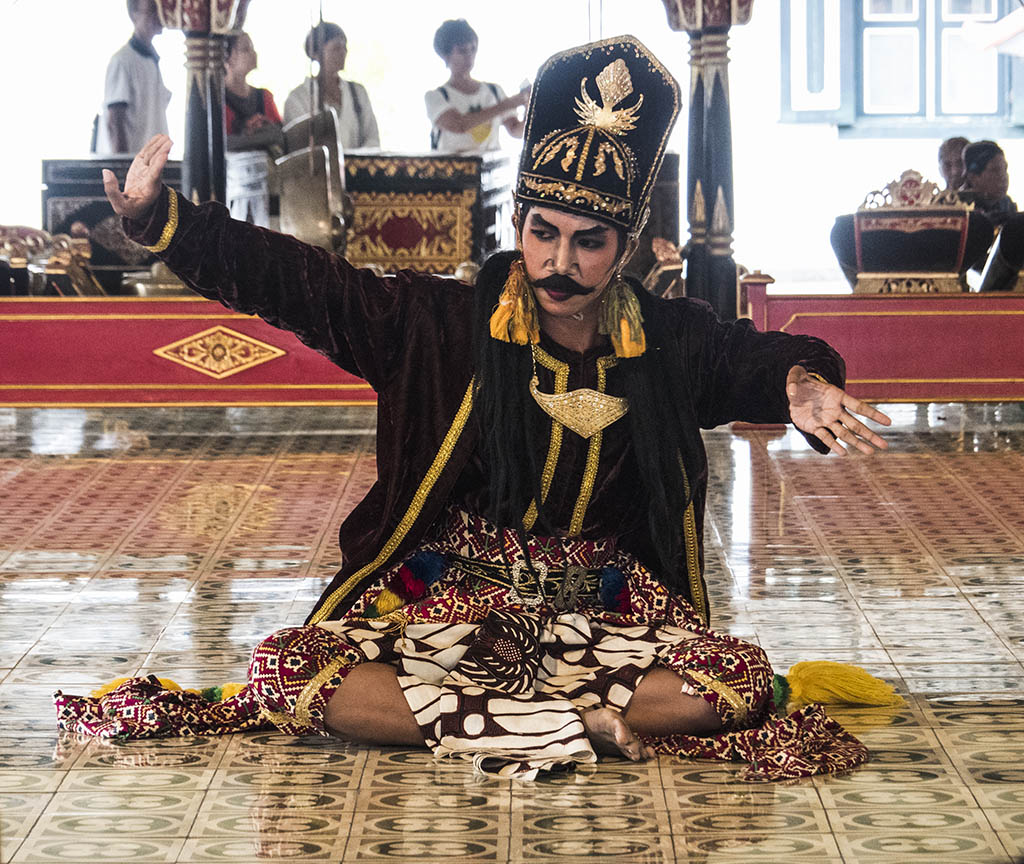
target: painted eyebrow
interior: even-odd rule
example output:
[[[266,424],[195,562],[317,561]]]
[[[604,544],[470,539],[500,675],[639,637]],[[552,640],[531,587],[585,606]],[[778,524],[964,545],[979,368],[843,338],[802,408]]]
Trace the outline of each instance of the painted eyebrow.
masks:
[[[608,226],[600,224],[588,229],[584,229],[574,232],[573,237],[577,238],[596,237],[603,236],[611,230]],[[538,227],[556,233],[560,233],[558,228],[538,214],[533,214],[531,218],[534,227]]]

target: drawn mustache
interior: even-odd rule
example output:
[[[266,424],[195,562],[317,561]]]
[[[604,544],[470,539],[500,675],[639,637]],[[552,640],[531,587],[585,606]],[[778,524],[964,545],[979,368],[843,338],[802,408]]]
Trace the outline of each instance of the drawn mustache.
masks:
[[[542,279],[535,281],[534,286],[572,295],[587,295],[594,292],[595,288],[586,288],[568,276],[561,274],[553,274]]]

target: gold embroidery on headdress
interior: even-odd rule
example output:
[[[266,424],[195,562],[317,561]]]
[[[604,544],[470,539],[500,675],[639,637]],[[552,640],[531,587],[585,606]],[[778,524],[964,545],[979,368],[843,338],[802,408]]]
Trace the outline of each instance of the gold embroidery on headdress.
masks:
[[[597,177],[605,173],[610,154],[616,175],[626,182],[627,198],[631,193],[630,189],[635,173],[635,158],[631,149],[619,138],[636,129],[637,115],[645,97],[641,93],[634,105],[619,109],[614,107],[634,93],[631,77],[626,63],[620,57],[606,66],[594,79],[598,89],[600,104],[587,91],[588,78],[583,78],[580,85],[580,97],[575,99],[575,112],[582,125],[570,130],[557,129],[545,135],[531,150],[534,170],[553,161],[559,153],[563,154],[559,164],[563,172],[577,183],[582,182],[588,165],[588,159],[593,152],[592,176]],[[595,136],[599,142],[594,150]],[[586,132],[581,142],[580,132]]]
[[[600,106],[591,98],[586,88],[587,77],[581,81],[581,99],[576,99],[576,113],[583,125],[605,130],[615,135],[621,135],[636,128],[636,115],[643,102],[643,93],[634,106],[614,111],[615,106],[633,93],[632,79],[625,63],[620,57],[602,70],[595,79],[601,99]]]

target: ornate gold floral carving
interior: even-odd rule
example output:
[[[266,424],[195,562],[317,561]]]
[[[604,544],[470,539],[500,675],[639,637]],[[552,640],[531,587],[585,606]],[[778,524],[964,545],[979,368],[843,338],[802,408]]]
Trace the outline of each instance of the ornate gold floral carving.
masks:
[[[905,233],[913,233],[926,230],[943,230],[962,231],[965,218],[965,214],[939,215],[916,215],[898,216],[894,218],[890,216],[880,217],[865,216],[860,220],[859,225],[861,231],[883,230],[893,230]]]
[[[425,157],[407,158],[392,158],[353,156],[347,156],[345,160],[346,175],[353,178],[362,173],[370,177],[382,176],[390,178],[400,176],[411,178],[452,178],[458,176],[476,177],[480,170],[480,164],[476,160]]]
[[[878,273],[858,273],[854,292],[858,294],[922,294],[961,293],[967,289],[963,280],[957,273],[900,273],[896,274]]]
[[[378,266],[389,272],[404,268],[437,273],[454,273],[461,263],[472,257],[472,209],[477,199],[476,189],[454,192],[406,193],[357,192],[353,194],[354,214],[349,228],[346,258],[356,266]],[[414,245],[406,247],[390,245],[383,233],[391,220],[413,220],[421,230],[421,235]]]
[[[285,355],[284,350],[228,328],[219,325],[154,350],[154,354],[175,363],[218,380],[226,378]]]
[[[941,190],[936,183],[926,180],[919,172],[912,170],[905,170],[898,180],[891,181],[883,189],[870,192],[858,210],[874,210],[899,208],[952,207],[968,210],[972,207],[961,200],[958,194],[953,190]]]

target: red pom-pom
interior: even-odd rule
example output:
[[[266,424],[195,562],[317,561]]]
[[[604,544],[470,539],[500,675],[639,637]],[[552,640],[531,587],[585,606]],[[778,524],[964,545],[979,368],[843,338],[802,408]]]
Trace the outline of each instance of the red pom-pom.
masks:
[[[404,565],[399,568],[398,575],[402,589],[402,593],[405,599],[417,599],[423,596],[426,591],[426,586],[425,582],[418,578],[407,566]]]

